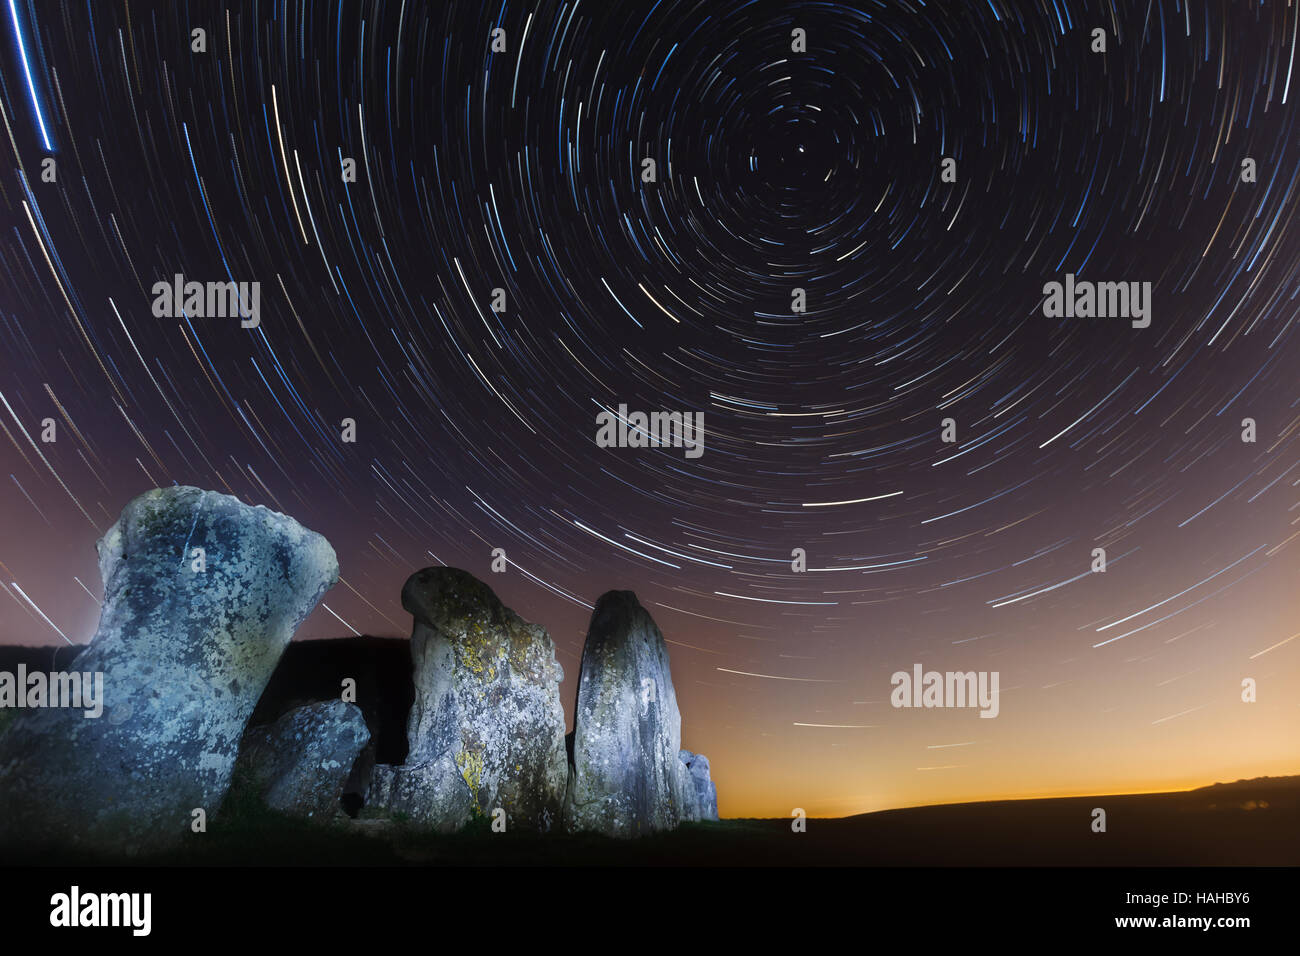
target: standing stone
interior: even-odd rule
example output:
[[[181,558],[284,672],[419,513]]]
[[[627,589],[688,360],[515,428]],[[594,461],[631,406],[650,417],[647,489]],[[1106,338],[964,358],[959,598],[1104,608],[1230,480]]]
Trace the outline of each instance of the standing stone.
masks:
[[[361,751],[371,738],[360,708],[343,700],[331,700],[293,709],[269,726],[249,728],[244,737],[236,764],[234,776],[240,787],[246,787],[268,807],[318,822],[328,822],[343,815],[340,801],[345,783]]]
[[[706,756],[683,749],[679,753],[679,758],[686,769],[689,779],[689,792],[682,820],[697,821],[718,821],[716,785],[710,780],[710,765]]]
[[[375,765],[366,804],[405,814],[414,822],[443,831],[456,830],[476,818],[490,818],[498,808],[505,810],[507,830],[517,827],[546,831],[559,826],[567,780],[564,714],[558,691],[564,673],[555,658],[553,641],[543,628],[529,623],[504,606],[488,586],[461,569],[425,568],[410,577],[402,590],[402,606],[415,617],[411,646],[416,694],[408,722],[409,753],[403,766]]]
[[[181,486],[152,490],[134,499],[97,545],[105,595],[97,634],[66,669],[102,673],[106,701],[102,717],[89,719],[76,709],[23,710],[0,740],[0,843],[35,841],[129,854],[172,846],[191,830],[192,811],[200,807],[211,818],[225,795],[245,725],[291,634],[338,578],[337,557],[327,541],[286,516],[218,493]]]
[[[631,591],[608,591],[595,605],[584,648],[575,711],[573,778],[566,804],[566,826],[572,830],[590,830],[622,838],[675,827],[680,822],[688,795],[693,801],[693,791],[684,765],[679,758],[681,723],[664,640],[658,627]]]

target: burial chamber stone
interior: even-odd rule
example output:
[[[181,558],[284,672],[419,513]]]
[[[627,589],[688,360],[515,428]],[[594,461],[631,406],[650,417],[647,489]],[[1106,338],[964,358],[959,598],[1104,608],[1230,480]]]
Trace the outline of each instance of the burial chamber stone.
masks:
[[[690,786],[684,800],[683,820],[696,821],[718,821],[716,784],[711,781],[709,760],[705,755],[682,749],[679,754],[679,758],[686,769]]]
[[[315,822],[327,823],[344,817],[340,801],[344,786],[358,756],[371,737],[361,710],[357,705],[339,699],[314,703],[290,710],[269,726],[251,727],[245,733],[235,767],[234,778],[237,787],[246,788],[267,807]]]
[[[659,628],[631,591],[609,591],[595,605],[583,651],[575,713],[572,777],[566,800],[566,829],[627,838],[672,828],[689,815],[695,792],[680,756],[681,722],[665,643]]]
[[[190,831],[193,809],[213,816],[227,790],[244,728],[281,654],[297,627],[339,577],[336,555],[327,541],[286,516],[219,493],[183,486],[151,490],[131,501],[97,546],[105,597],[96,634],[66,669],[103,674],[105,707],[97,720],[71,708],[19,711],[0,738],[0,843],[72,844],[119,855],[168,848]]]
[[[402,605],[414,618],[411,648],[415,696],[408,722],[409,753],[403,766],[376,764],[373,769],[365,806],[404,815],[416,824],[447,832],[504,809],[506,827],[548,831],[560,825],[567,775],[564,713],[558,692],[564,671],[555,659],[554,644],[544,628],[528,623],[504,606],[488,586],[464,570],[433,566],[410,576],[402,591]]]

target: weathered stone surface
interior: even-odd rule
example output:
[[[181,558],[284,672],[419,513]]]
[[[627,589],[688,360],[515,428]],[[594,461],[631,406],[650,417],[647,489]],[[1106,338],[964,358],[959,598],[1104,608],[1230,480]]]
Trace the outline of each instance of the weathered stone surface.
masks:
[[[408,749],[406,727],[413,699],[412,668],[409,637],[385,638],[362,636],[313,640],[294,640],[287,646],[250,719],[252,726],[269,725],[291,710],[310,703],[338,700],[346,679],[355,683],[355,702],[363,714],[372,738],[368,749],[375,749],[378,762],[398,764],[404,762]]]
[[[365,805],[407,815],[414,822],[445,831],[457,829],[477,817],[490,817],[497,808],[505,809],[507,826],[549,831],[560,823],[567,777],[564,741],[565,721],[558,688],[564,673],[555,658],[553,642],[543,628],[528,623],[502,604],[489,587],[465,571],[438,566],[412,574],[402,590],[402,604],[415,617],[411,646],[416,694],[408,722],[409,753],[403,766],[377,764],[373,769]]]
[[[76,709],[22,711],[0,740],[0,842],[37,840],[127,853],[170,846],[189,831],[193,808],[214,814],[226,792],[245,725],[291,634],[339,577],[336,557],[328,542],[287,516],[217,493],[184,486],[153,490],[134,499],[97,545],[105,597],[96,636],[67,668],[103,673],[106,703],[102,717],[88,720]],[[194,571],[194,548],[202,548],[206,570]]]
[[[291,710],[270,726],[251,727],[245,734],[236,763],[234,777],[240,786],[248,787],[267,807],[319,822],[327,822],[343,815],[340,800],[345,783],[358,756],[371,737],[360,708],[355,704],[334,700],[312,704]]]
[[[691,821],[718,820],[716,785],[710,780],[710,765],[706,756],[683,749],[679,753],[679,757],[688,774],[689,792],[684,800],[685,805],[682,819]]]
[[[610,591],[601,597],[595,607],[584,646],[575,713],[572,781],[566,801],[566,827],[572,830],[588,830],[625,838],[675,827],[682,818],[685,800],[694,793],[685,767],[679,758],[681,723],[664,640],[658,627],[631,591]]]

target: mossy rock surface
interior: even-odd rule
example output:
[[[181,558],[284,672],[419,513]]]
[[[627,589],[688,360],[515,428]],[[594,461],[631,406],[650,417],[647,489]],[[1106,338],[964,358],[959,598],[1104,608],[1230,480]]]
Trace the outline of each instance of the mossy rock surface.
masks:
[[[440,832],[454,832],[471,821],[504,809],[508,827],[547,831],[559,828],[568,774],[564,744],[565,718],[558,688],[564,676],[548,633],[505,607],[486,584],[459,568],[431,567],[412,574],[402,590],[402,605],[414,616],[411,650],[415,695],[408,724],[408,753],[403,766],[375,765],[365,803],[408,813],[415,823]]]

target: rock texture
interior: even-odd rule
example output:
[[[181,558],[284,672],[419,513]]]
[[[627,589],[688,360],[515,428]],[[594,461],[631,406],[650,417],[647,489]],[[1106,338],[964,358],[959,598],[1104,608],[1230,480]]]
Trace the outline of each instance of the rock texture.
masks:
[[[368,749],[374,749],[380,763],[402,764],[407,754],[406,726],[413,699],[412,668],[409,638],[358,637],[292,641],[286,648],[249,722],[255,726],[270,725],[289,711],[308,704],[339,700],[346,679],[355,683],[355,704],[361,709],[372,738]]]
[[[718,821],[716,785],[710,780],[710,765],[706,756],[683,749],[679,753],[679,757],[688,774],[689,790],[684,800],[684,806],[682,820],[687,821]]]
[[[106,703],[102,718],[88,719],[73,709],[22,711],[0,738],[0,841],[22,841],[37,833],[42,841],[89,846],[118,853],[167,847],[189,832],[193,808],[214,814],[225,794],[246,723],[291,634],[338,578],[337,558],[327,541],[286,516],[190,486],[152,490],[131,501],[97,546],[105,596],[97,634],[68,668],[103,673]],[[203,570],[195,570],[195,548],[203,549]]]
[[[340,700],[312,704],[291,710],[270,726],[249,728],[244,737],[235,767],[234,778],[241,787],[247,787],[268,807],[318,822],[327,822],[343,815],[340,800],[344,786],[360,753],[371,738],[360,707]]]
[[[365,802],[374,764],[403,764],[408,752],[406,726],[413,699],[412,665],[409,638],[356,637],[315,640],[294,640],[288,645],[249,722],[255,726],[270,725],[292,709],[315,703],[339,700],[346,681],[355,687],[355,702],[361,711],[371,738],[352,767],[343,789],[342,806],[347,816],[357,817]]]
[[[631,591],[611,591],[602,596],[595,605],[583,652],[575,715],[572,779],[566,799],[566,827],[571,830],[589,830],[621,838],[674,828],[683,817],[688,797],[694,803],[694,790],[680,756],[681,723],[664,640],[658,627]]]
[[[554,655],[554,644],[544,629],[528,623],[502,604],[489,587],[463,570],[441,567],[423,569],[406,581],[401,603],[415,617],[411,645],[415,692],[407,729],[409,752],[403,766],[375,765],[365,805],[407,815],[412,821],[444,831],[456,830],[477,817],[491,817],[497,808],[506,810],[506,825],[546,831],[559,826],[567,778],[564,740],[565,720],[558,690],[564,674]]]

